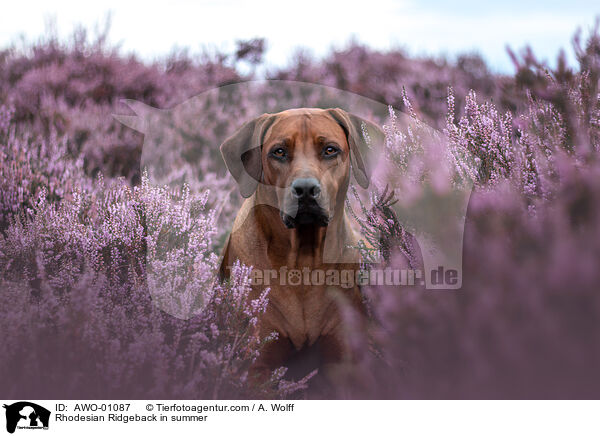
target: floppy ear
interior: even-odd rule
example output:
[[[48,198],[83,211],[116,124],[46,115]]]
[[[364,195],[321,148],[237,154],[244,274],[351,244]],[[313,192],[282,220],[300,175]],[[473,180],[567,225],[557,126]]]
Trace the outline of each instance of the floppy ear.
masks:
[[[339,108],[335,108],[326,110],[336,120],[345,131],[350,149],[350,157],[353,174],[356,181],[362,188],[366,189],[369,185],[370,175],[368,167],[365,164],[365,159],[371,147],[376,144],[382,144],[385,138],[383,131],[380,127],[373,123],[355,115],[349,113]],[[368,141],[363,132],[363,126],[368,136]]]
[[[252,195],[256,189],[262,176],[262,165],[261,152],[264,136],[269,126],[273,123],[275,116],[270,114],[264,114],[256,118],[247,122],[238,130],[234,134],[224,141],[220,148],[222,156],[228,169],[238,184],[242,196],[246,198]]]

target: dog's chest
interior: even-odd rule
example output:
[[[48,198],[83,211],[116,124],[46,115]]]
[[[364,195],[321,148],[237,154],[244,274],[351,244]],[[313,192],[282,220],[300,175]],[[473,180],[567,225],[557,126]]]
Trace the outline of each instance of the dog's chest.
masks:
[[[269,302],[266,312],[261,320],[261,330],[265,335],[272,331],[276,331],[281,335],[290,339],[296,349],[314,344],[319,337],[327,335],[334,331],[341,324],[341,319],[339,303],[343,300],[347,300],[348,294],[353,294],[352,290],[333,285],[296,283],[298,277],[292,269],[291,278],[293,283],[282,284],[278,282],[270,284]],[[299,279],[303,280],[310,279],[305,272]]]

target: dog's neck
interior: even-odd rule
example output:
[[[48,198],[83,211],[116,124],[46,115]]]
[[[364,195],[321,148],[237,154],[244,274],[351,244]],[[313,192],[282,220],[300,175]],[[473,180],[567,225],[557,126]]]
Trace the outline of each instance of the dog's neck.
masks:
[[[334,228],[312,225],[297,227],[292,229],[288,229],[287,236],[287,242],[290,247],[287,258],[287,263],[290,268],[307,266],[314,267],[323,263],[325,240],[328,232]]]

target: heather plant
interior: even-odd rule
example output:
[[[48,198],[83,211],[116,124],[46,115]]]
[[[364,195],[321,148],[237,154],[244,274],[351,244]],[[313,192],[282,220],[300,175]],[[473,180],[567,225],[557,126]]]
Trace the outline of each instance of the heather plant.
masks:
[[[290,395],[305,386],[306,380],[297,383],[283,379],[284,369],[278,370],[267,382],[253,383],[247,372],[264,342],[255,337],[253,328],[267,303],[268,289],[256,300],[249,300],[249,269],[240,264],[233,269],[231,283],[221,285],[214,281],[217,257],[211,250],[215,226],[215,210],[206,210],[207,192],[193,195],[185,187],[179,192],[151,185],[145,176],[139,186],[131,188],[123,179],[107,181],[102,177],[53,196],[48,189],[56,186],[46,177],[34,190],[26,179],[12,177],[9,181],[29,190],[27,203],[18,202],[6,211],[9,223],[0,240],[0,262],[2,297],[2,345],[11,351],[10,358],[0,361],[0,372],[3,376],[2,390],[7,396],[68,397],[148,398],[152,397],[199,398],[280,397]],[[10,144],[5,149],[2,168],[26,169],[40,177],[45,174],[31,169],[32,161],[24,159]],[[61,170],[49,156],[42,155],[41,170]],[[18,139],[18,132],[13,128],[11,141]]]
[[[508,78],[491,74],[482,58],[476,54],[462,54],[453,62],[441,58],[409,57],[406,52],[400,49],[394,49],[384,52],[374,50],[352,40],[345,48],[331,51],[323,60],[314,59],[304,51],[297,51],[290,65],[268,72],[267,77],[273,79],[295,80],[326,85],[345,90],[385,103],[406,111],[404,93],[410,97],[413,105],[424,121],[436,128],[442,128],[446,111],[445,100],[448,85],[452,83],[461,101],[472,88],[487,98],[492,98],[503,102],[503,107],[514,107],[515,96],[504,90],[505,82],[509,82]]]
[[[0,115],[2,124],[0,128],[0,185],[1,189],[0,200],[0,231],[5,231],[11,220],[20,215],[26,215],[31,213],[35,198],[43,188],[50,199],[58,201],[65,197],[69,192],[77,187],[89,187],[89,180],[83,173],[83,160],[79,157],[74,157],[70,151],[68,138],[58,136],[55,131],[46,138],[37,137],[33,135],[17,132],[15,123],[11,123],[14,112],[13,107],[0,106]]]
[[[195,58],[183,53],[175,53],[148,66],[132,56],[122,56],[115,47],[111,47],[106,43],[109,26],[95,37],[90,37],[84,28],[77,29],[66,43],[51,32],[40,40],[24,47],[11,47],[0,52],[0,103],[14,108],[14,119],[32,133],[45,135],[55,132],[60,136],[66,135],[71,143],[71,152],[81,154],[87,174],[94,175],[101,172],[108,176],[123,176],[139,184],[141,174],[139,165],[142,139],[140,135],[111,120],[111,114],[118,113],[121,99],[135,99],[156,107],[167,108],[210,88],[243,79],[242,75],[235,70],[235,63],[227,60],[229,56],[219,53],[204,53]]]
[[[267,381],[252,380],[249,368],[264,344],[255,337],[253,328],[268,302],[268,289],[257,300],[249,301],[249,267],[237,264],[228,283],[214,281],[218,254],[239,202],[223,174],[215,170],[219,139],[265,102],[316,106],[323,103],[319,94],[299,95],[268,87],[259,95],[235,94],[204,108],[211,116],[201,122],[193,117],[200,107],[179,104],[209,88],[252,77],[237,71],[236,57],[259,70],[264,42],[239,42],[237,55],[218,54],[197,59],[183,52],[150,64],[120,54],[101,38],[91,42],[81,30],[68,45],[53,36],[24,48],[0,52],[0,344],[5,352],[0,361],[0,391],[5,397],[66,398],[272,398],[301,395],[311,376],[297,382],[286,380],[285,368],[277,369]],[[367,196],[351,188],[349,205],[367,243],[362,246],[366,259],[399,268],[423,269],[424,249],[403,216],[428,185],[436,195],[445,196],[463,182],[474,183],[465,221],[462,289],[453,291],[425,290],[422,285],[364,287],[371,318],[369,332],[348,330],[353,349],[366,351],[355,369],[357,386],[345,386],[336,395],[347,398],[557,398],[598,396],[598,300],[600,140],[600,39],[596,28],[584,44],[575,37],[576,69],[561,61],[552,69],[538,61],[530,50],[514,56],[515,77],[492,75],[477,56],[463,56],[454,61],[412,59],[398,50],[383,53],[355,44],[320,61],[299,56],[291,66],[266,74],[272,78],[299,80],[342,88],[393,105],[384,126],[386,139],[382,155],[395,183],[377,184]],[[122,99],[139,100],[164,115],[159,136],[144,150],[133,114],[123,125],[111,116],[123,113]],[[177,147],[177,153],[153,163],[153,151]],[[450,221],[439,215],[442,229]]]
[[[371,375],[369,384],[353,394],[363,397],[383,398],[594,398],[598,388],[595,370],[597,366],[598,320],[597,268],[598,252],[597,217],[598,167],[576,171],[566,159],[560,163],[562,183],[554,201],[539,203],[534,216],[528,211],[513,185],[504,181],[492,189],[477,190],[472,194],[464,239],[463,287],[459,292],[428,291],[419,286],[366,288],[374,326],[372,339],[382,358],[372,357],[360,372]],[[405,268],[408,262],[403,252],[388,264]]]
[[[598,105],[597,83],[598,37],[594,31],[584,50],[579,49],[580,71],[567,73],[563,62],[553,71],[537,62],[528,51],[516,79],[520,84],[528,71],[530,79],[525,110],[514,119],[510,112],[503,115],[490,102],[478,103],[474,91],[467,96],[462,115],[457,121],[452,89],[449,93],[445,134],[451,149],[458,146],[472,153],[481,161],[469,207],[464,240],[463,288],[458,292],[425,291],[419,283],[401,288],[389,286],[365,287],[373,325],[370,347],[380,353],[367,357],[358,372],[371,375],[352,395],[374,398],[593,398],[597,393],[598,320],[597,263],[600,258],[598,250],[598,140],[594,115]],[[365,218],[360,221],[365,234],[388,266],[411,268],[420,253],[418,245],[407,243],[406,232],[393,208],[402,199],[402,192],[391,192],[387,186],[363,206]],[[412,128],[401,131],[392,125],[386,128],[388,158],[401,173],[412,167],[406,158],[421,148],[421,136]],[[456,172],[460,171],[460,161],[454,160]]]

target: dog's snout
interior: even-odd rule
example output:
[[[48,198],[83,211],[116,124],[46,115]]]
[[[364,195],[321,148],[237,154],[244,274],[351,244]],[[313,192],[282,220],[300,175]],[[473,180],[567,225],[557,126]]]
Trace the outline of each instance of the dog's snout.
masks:
[[[298,199],[314,199],[318,198],[321,192],[321,188],[320,184],[318,180],[314,178],[300,178],[295,180],[291,185],[291,192],[294,197]]]
[[[289,228],[294,228],[300,226],[314,225],[319,226],[327,226],[329,219],[327,210],[322,205],[324,198],[319,198],[323,194],[320,183],[315,177],[306,177],[294,179],[289,188],[284,207],[281,212],[284,224]]]

